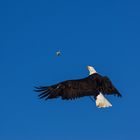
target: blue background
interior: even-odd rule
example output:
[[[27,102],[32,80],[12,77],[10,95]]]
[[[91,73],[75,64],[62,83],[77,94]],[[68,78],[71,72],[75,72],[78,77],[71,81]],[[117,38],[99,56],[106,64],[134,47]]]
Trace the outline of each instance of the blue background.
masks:
[[[140,93],[139,89],[140,85],[140,22],[140,2],[137,0],[119,0],[115,1],[107,0],[65,0],[39,0],[10,1],[5,0],[0,2],[0,113],[0,139],[3,140],[88,140],[125,140],[140,139]],[[99,109],[95,107],[95,103],[86,97],[73,101],[63,101],[59,99],[46,101],[42,100],[38,100],[37,93],[33,92],[33,87],[41,85],[50,85],[68,79],[79,79],[87,76],[88,72],[86,68],[87,65],[92,65],[100,74],[109,76],[112,81],[122,94],[124,98],[117,98],[112,96],[108,98],[114,106],[108,109]],[[59,58],[55,54],[56,50],[61,50],[62,54]]]

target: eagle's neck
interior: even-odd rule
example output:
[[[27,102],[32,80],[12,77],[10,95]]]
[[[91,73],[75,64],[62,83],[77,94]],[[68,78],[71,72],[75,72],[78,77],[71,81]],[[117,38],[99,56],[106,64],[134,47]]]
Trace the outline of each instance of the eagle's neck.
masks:
[[[97,73],[95,69],[92,67],[90,67],[89,71],[89,75],[91,75]]]
[[[89,74],[90,75],[97,73],[96,71],[90,71]]]

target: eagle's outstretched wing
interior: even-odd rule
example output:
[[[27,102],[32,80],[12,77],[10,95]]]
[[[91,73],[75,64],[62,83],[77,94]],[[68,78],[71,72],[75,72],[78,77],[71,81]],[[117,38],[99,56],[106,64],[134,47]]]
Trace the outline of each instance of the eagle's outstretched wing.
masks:
[[[97,86],[98,84],[97,89],[104,94],[111,95],[117,95],[115,96],[121,97],[122,96],[112,83],[110,79],[106,76],[104,77],[103,77],[99,80],[98,78],[97,80],[97,84],[98,82]]]
[[[46,100],[49,99],[61,97],[63,99],[74,99],[85,96],[92,96],[90,95],[96,96],[98,94],[94,87],[90,84],[89,80],[85,78],[86,79],[78,80],[70,80],[59,83],[55,85],[49,86],[40,87],[36,87],[36,90],[34,91],[40,92],[39,97],[41,98],[45,98]]]

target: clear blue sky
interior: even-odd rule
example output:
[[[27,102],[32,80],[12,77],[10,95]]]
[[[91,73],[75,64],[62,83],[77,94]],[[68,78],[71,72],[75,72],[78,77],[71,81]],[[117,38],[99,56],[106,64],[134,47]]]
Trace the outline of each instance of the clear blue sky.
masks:
[[[124,140],[140,139],[140,73],[140,2],[137,0],[119,0],[115,1],[109,0],[60,0],[26,0],[22,1],[16,0],[6,0],[0,2],[0,113],[0,139],[3,140],[88,140]],[[122,94],[124,98],[108,97],[113,105],[111,109],[100,109],[96,108],[94,103],[87,97],[74,101],[50,100],[46,102],[37,98],[37,93],[33,92],[33,87],[40,85],[50,85],[63,80],[83,78],[87,76],[88,72],[86,68],[87,65],[92,65],[100,74],[109,76],[112,81]],[[59,58],[54,55],[57,50],[61,50],[62,54]]]

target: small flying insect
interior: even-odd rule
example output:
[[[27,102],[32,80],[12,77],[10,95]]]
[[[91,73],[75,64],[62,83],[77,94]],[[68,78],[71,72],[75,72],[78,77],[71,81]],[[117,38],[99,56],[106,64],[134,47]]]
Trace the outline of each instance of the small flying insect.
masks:
[[[60,51],[56,51],[56,55],[59,56],[61,55],[61,52]]]

